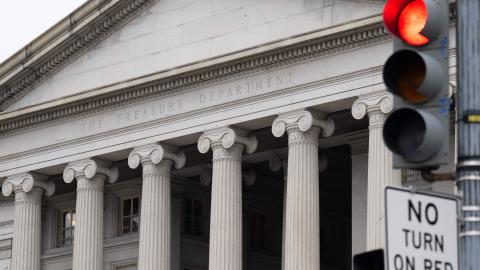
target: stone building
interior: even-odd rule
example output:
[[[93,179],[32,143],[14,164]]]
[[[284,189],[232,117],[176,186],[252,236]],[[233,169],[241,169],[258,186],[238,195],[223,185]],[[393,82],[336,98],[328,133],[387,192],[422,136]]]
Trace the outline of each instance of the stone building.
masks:
[[[0,181],[3,195],[0,199],[0,270],[31,270],[170,269],[174,270],[327,269],[351,269],[351,254],[383,246],[383,187],[387,184],[402,185],[402,173],[391,168],[391,155],[384,146],[381,135],[384,120],[392,108],[392,97],[385,89],[382,79],[382,66],[392,50],[391,40],[382,26],[382,0],[90,0],[0,65]],[[451,77],[455,74],[455,49],[451,46]],[[452,184],[443,184],[433,188],[453,191]],[[454,44],[453,23],[450,44]]]

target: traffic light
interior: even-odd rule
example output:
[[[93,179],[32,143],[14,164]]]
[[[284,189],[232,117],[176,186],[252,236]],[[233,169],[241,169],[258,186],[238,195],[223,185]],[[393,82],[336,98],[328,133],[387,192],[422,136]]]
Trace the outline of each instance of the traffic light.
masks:
[[[386,146],[393,152],[393,167],[398,168],[404,168],[419,169],[434,168],[448,163],[449,149],[449,102],[448,79],[448,35],[449,29],[448,0],[388,0],[385,5],[383,15],[385,28],[392,34],[394,46],[394,52],[388,59],[384,66],[383,75],[384,82],[387,88],[394,96],[394,110],[386,120],[383,130],[383,135]]]

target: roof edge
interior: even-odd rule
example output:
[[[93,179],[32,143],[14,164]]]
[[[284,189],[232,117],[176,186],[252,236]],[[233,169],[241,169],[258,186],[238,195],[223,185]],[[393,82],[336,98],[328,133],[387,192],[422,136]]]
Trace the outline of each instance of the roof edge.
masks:
[[[112,0],[89,0],[83,4],[61,20],[26,45],[8,58],[0,63],[0,78],[15,68],[14,67],[23,63],[49,44],[63,34],[69,31],[83,20]]]

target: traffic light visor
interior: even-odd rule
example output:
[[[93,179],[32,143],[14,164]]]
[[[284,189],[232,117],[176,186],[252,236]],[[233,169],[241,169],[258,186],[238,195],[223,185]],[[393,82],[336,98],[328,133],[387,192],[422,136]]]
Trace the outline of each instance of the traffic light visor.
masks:
[[[434,155],[440,150],[442,137],[444,132],[438,119],[430,113],[419,110],[405,108],[393,112],[387,119],[384,126],[383,133],[384,140],[388,148],[393,152],[412,162],[420,162],[426,160]]]
[[[431,37],[425,33],[432,31],[425,31],[430,18],[429,17],[429,8],[424,0],[389,0],[385,5],[383,13],[384,23],[389,32],[403,40],[406,43],[412,46],[422,46],[428,44]]]
[[[408,103],[415,104],[425,103],[438,94],[441,89],[441,84],[444,74],[438,62],[434,58],[422,53],[409,50],[402,50],[395,53],[389,58],[385,64],[383,74],[385,84],[392,93],[400,97]]]

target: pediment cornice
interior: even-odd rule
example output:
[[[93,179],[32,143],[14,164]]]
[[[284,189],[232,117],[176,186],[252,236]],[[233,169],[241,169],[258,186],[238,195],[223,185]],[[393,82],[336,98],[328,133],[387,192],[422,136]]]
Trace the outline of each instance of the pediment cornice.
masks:
[[[196,88],[201,87],[276,68],[367,46],[386,41],[390,38],[383,26],[380,15],[361,20],[280,41],[230,55],[220,57],[131,80],[97,89],[16,111],[0,114],[0,137],[27,129],[39,127],[54,122],[80,117],[98,112],[163,96],[180,93]],[[452,5],[450,17],[452,21],[455,17],[455,11]]]
[[[11,104],[26,94],[39,82],[66,63],[78,56],[93,44],[106,37],[118,27],[131,18],[144,7],[155,0],[104,0],[102,1],[90,1],[45,33],[0,65],[0,111],[4,110]]]

